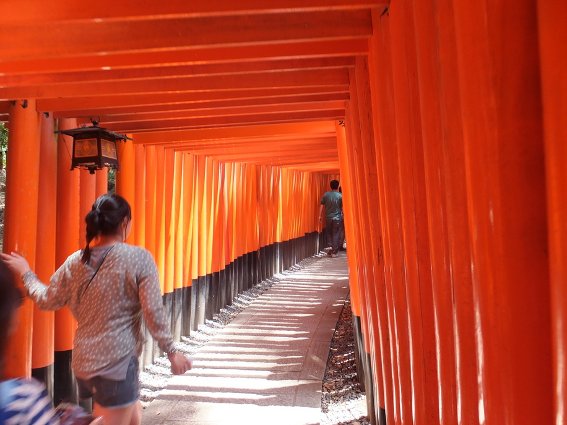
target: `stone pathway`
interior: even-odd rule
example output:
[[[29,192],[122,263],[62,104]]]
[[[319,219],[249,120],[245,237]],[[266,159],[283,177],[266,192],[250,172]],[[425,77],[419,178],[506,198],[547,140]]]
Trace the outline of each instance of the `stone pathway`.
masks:
[[[278,283],[257,298],[229,324],[217,332],[194,356],[194,369],[184,375],[171,378],[168,385],[144,411],[143,424],[200,424],[204,425],[241,424],[258,424],[307,425],[320,423],[321,407],[321,389],[332,336],[348,290],[346,256],[336,258],[314,257],[297,271],[278,276]]]

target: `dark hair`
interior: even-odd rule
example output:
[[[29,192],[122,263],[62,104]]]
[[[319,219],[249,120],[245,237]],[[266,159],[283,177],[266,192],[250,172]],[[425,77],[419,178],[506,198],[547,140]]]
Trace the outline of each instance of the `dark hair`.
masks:
[[[82,252],[81,260],[86,264],[90,259],[90,249],[89,245],[92,240],[99,235],[112,235],[117,233],[120,225],[126,217],[131,220],[131,208],[127,201],[122,197],[116,194],[104,194],[95,201],[90,212],[85,216],[86,228],[86,245]]]
[[[339,187],[339,181],[337,180],[331,180],[330,185],[331,189],[333,190],[337,190]]]
[[[9,338],[10,324],[15,311],[22,304],[23,294],[17,287],[13,274],[4,262],[5,261],[0,260],[0,373],[3,372],[4,366],[4,361]]]

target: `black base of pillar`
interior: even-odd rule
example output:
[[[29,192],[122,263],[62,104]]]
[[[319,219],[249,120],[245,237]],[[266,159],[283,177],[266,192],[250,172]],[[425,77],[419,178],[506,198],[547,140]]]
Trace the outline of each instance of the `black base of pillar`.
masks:
[[[210,299],[210,311],[208,317],[210,319],[212,319],[214,315],[218,313],[221,307],[220,304],[221,297],[220,292],[221,291],[220,284],[220,272],[216,272],[211,274]]]
[[[387,425],[386,418],[386,413],[384,408],[380,407],[379,418],[379,425]]]
[[[370,423],[375,424],[377,423],[374,386],[374,381],[372,372],[371,367],[371,359],[369,353],[365,353],[365,365],[364,369],[365,373],[365,388],[367,407],[367,411]]]
[[[205,305],[205,319],[212,320],[215,308],[216,298],[216,291],[215,293],[216,288],[213,287],[213,274],[209,274],[204,277],[205,285],[205,298],[206,296]]]
[[[190,316],[190,331],[198,331],[197,311],[199,286],[199,279],[193,279],[191,288],[190,292],[191,292]]]
[[[260,283],[261,279],[260,278],[259,264],[259,259],[260,251],[258,250],[252,253],[252,276],[253,286],[254,286]]]
[[[259,253],[258,261],[259,261],[258,269],[259,271],[259,281],[263,281],[267,278],[266,267],[266,248],[265,246],[260,248]]]
[[[205,323],[205,317],[207,297],[207,283],[206,276],[198,276],[198,289],[196,311],[196,318],[198,326]]]
[[[76,382],[71,368],[72,354],[72,350],[65,351],[56,351],[54,354],[54,372],[53,401],[55,406],[62,402],[77,403],[78,401],[78,391]]]
[[[172,331],[173,337],[175,341],[180,341],[183,334],[183,316],[184,304],[183,306],[184,299],[183,288],[176,288],[172,294],[173,301],[172,312]]]
[[[50,397],[53,398],[54,394],[54,364],[52,364],[47,366],[39,368],[33,368],[31,372],[31,376],[40,382],[44,384]]]
[[[276,242],[274,246],[274,273],[272,274],[276,274],[281,272],[281,258],[282,260],[281,251],[281,243],[277,242]]]
[[[182,336],[189,336],[191,332],[191,328],[192,296],[191,291],[193,287],[190,286],[182,288],[182,296],[183,300],[182,305],[183,305],[182,314]]]
[[[242,255],[242,260],[243,282],[243,291],[249,290],[251,286],[250,273],[250,255],[249,253]]]
[[[354,342],[354,348],[356,365],[358,378],[362,392],[366,391],[365,384],[365,379],[364,362],[363,358],[364,352],[363,338],[362,334],[361,321],[360,317],[353,314],[352,319]]]
[[[226,268],[219,272],[219,300],[218,307],[219,305],[219,310],[227,306],[227,289],[228,285],[226,277]]]
[[[237,267],[237,272],[238,290],[237,295],[241,294],[245,289],[244,288],[244,265],[243,256],[239,256],[236,261]]]
[[[170,330],[173,331],[173,322],[174,294],[172,293],[167,293],[162,296],[162,301],[165,311],[166,317],[171,319],[170,320]]]

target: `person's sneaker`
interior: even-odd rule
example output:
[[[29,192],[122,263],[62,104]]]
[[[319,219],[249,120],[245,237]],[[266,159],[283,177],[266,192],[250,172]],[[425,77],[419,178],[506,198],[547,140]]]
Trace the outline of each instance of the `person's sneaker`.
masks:
[[[328,251],[327,254],[327,256],[332,257],[333,255],[332,251]]]

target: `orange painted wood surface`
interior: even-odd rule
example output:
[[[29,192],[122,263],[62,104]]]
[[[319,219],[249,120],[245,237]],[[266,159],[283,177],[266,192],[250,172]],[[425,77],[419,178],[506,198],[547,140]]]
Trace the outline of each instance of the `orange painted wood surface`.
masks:
[[[56,199],[57,183],[57,148],[53,117],[42,114],[40,118],[41,129],[40,144],[40,161],[42,165],[39,170],[38,193],[38,206],[37,225],[37,235],[35,268],[38,276],[43,282],[48,282],[55,269],[56,223],[56,210],[57,206],[52,200]],[[32,368],[44,368],[54,363],[54,311],[43,311],[34,305],[33,319]]]
[[[116,192],[127,200],[131,207],[132,212],[132,216],[135,216],[138,205],[136,202],[136,168],[135,147],[133,143],[129,141],[117,141],[117,154],[120,168],[116,172]],[[132,230],[127,240],[128,243],[133,243],[135,240],[135,232],[133,227]]]
[[[72,140],[70,136],[59,135],[57,145],[58,152],[57,161],[57,206],[56,229],[57,233],[56,244],[56,268],[62,265],[69,255],[83,247],[86,242],[79,237],[80,221],[85,218],[80,216],[80,173],[78,168],[71,171]],[[76,322],[69,309],[65,307],[55,312],[55,351],[66,351],[73,349],[73,342],[76,326]],[[64,119],[59,122],[59,130],[77,128],[76,119]]]
[[[554,418],[556,425],[566,421],[567,415],[567,372],[564,366],[567,355],[567,330],[565,326],[567,318],[566,292],[567,272],[567,228],[565,218],[567,211],[567,195],[566,191],[567,171],[565,164],[567,160],[566,140],[567,132],[563,118],[567,110],[566,63],[565,38],[567,29],[564,24],[567,17],[567,5],[563,2],[552,2],[538,1],[539,44],[541,60],[542,98],[544,114],[543,119],[544,126],[547,192],[547,208],[550,267],[551,310],[553,346],[554,400]]]
[[[11,105],[10,112],[13,119],[9,129],[11,138],[7,161],[13,165],[7,170],[6,183],[6,206],[4,220],[3,252],[17,251],[28,258],[32,267],[35,265],[38,209],[29,205],[37,205],[38,199],[39,168],[40,152],[40,121],[35,108],[35,102],[18,100]],[[30,377],[32,361],[33,304],[28,298],[18,310],[18,324],[9,341],[5,367],[5,373],[12,377],[23,376]]]
[[[107,54],[157,50],[165,48],[183,50],[196,46],[200,47],[213,45],[236,46],[249,43],[259,44],[302,40],[306,39],[325,40],[368,37],[371,31],[370,12],[364,9],[348,11],[327,11],[316,13],[261,14],[248,16],[232,15],[215,17],[175,18],[164,20],[91,21],[85,22],[58,22],[58,31],[49,31],[49,22],[21,23],[4,23],[5,30],[0,38],[2,45],[0,52],[5,61],[29,60],[35,58],[85,56],[84,43],[89,43],[91,56],[103,51]],[[8,44],[7,34],[19,33],[22,35]],[[96,32],[98,36],[94,38],[89,35]]]
[[[8,189],[5,247],[26,246],[26,252],[51,250],[55,257],[33,258],[42,277],[84,243],[82,219],[90,200],[106,191],[107,175],[98,171],[96,178],[69,171],[70,143],[59,137],[57,159],[43,160],[55,151],[26,154],[34,143],[39,146],[38,111],[59,120],[58,128],[70,128],[96,117],[108,129],[133,133],[134,142],[119,147],[123,169],[118,173],[117,192],[126,196],[133,208],[132,242],[148,249],[157,262],[163,293],[169,293],[272,244],[291,240],[321,229],[317,217],[320,199],[331,178],[339,176],[343,186],[352,307],[361,324],[364,356],[375,386],[369,388],[370,408],[385,410],[389,424],[489,424],[564,423],[566,399],[565,354],[565,158],[565,8],[560,2],[439,0],[435,2],[344,0],[204,1],[132,4],[105,0],[95,10],[55,0],[47,11],[34,0],[8,1],[0,21],[0,120],[10,126]],[[49,365],[54,351],[71,349],[74,324],[68,312],[57,312],[54,343],[49,334],[51,324],[25,303],[22,322],[9,355],[16,374],[27,375],[30,367]],[[39,182],[24,195],[11,176],[22,175],[23,152],[26,164],[41,164]],[[19,215],[24,196],[40,197],[38,207]],[[57,206],[56,237],[41,231],[53,217]],[[57,184],[48,185],[57,161]],[[19,111],[22,102],[26,97],[29,109]],[[48,123],[40,140],[48,140]],[[43,204],[50,204],[49,212],[41,214]]]
[[[475,330],[479,346],[479,420],[488,423],[528,424],[532,422],[553,423],[553,393],[551,355],[551,328],[549,310],[549,273],[543,137],[538,47],[536,4],[529,1],[512,2],[500,1],[494,8],[491,2],[482,1],[473,5],[454,2],[455,29],[463,124],[471,257],[473,291],[475,298]],[[506,78],[494,79],[495,74]],[[485,20],[489,10],[491,19]]]
[[[38,10],[42,3],[37,0],[26,0],[20,1],[8,0],[5,5],[9,10],[2,18],[7,22],[34,21],[73,21],[89,19],[104,19],[123,20],[136,17],[144,17],[148,15],[163,19],[179,16],[209,16],[237,14],[253,14],[271,12],[291,11],[348,10],[375,7],[388,3],[369,0],[274,0],[268,3],[261,0],[247,0],[236,3],[229,1],[218,1],[212,4],[204,0],[194,1],[189,4],[180,0],[173,0],[164,5],[151,3],[143,4],[129,0],[118,3],[108,0],[102,0],[98,5],[97,10],[85,10],[85,8],[62,1],[54,1],[50,9],[43,11]]]

